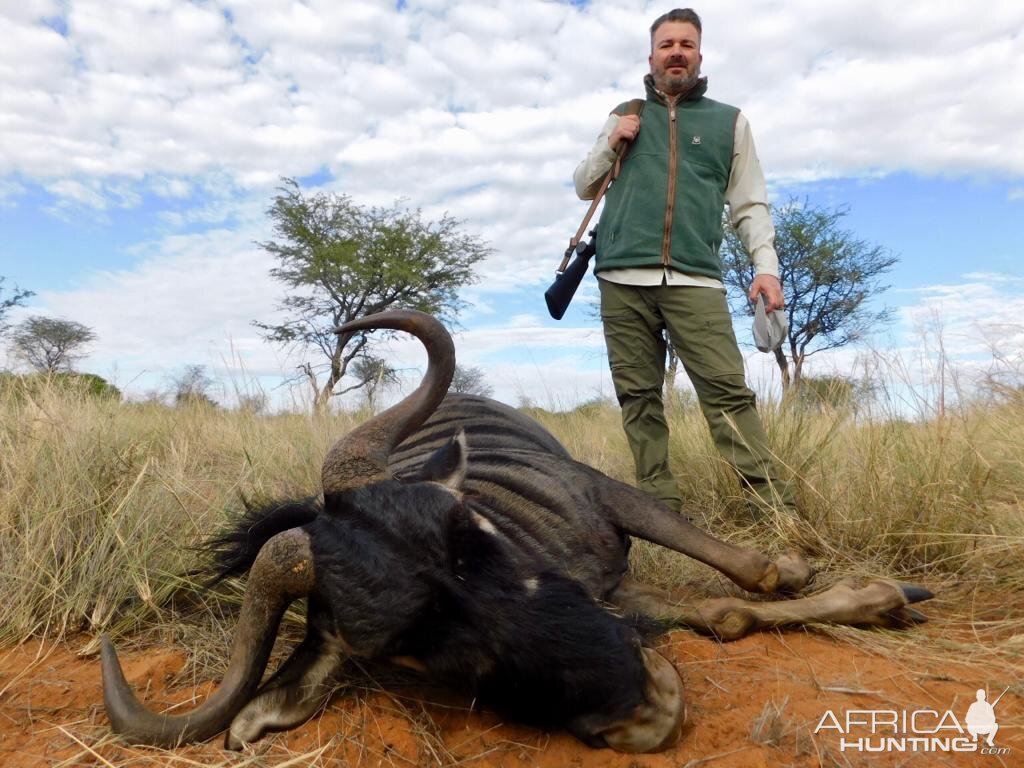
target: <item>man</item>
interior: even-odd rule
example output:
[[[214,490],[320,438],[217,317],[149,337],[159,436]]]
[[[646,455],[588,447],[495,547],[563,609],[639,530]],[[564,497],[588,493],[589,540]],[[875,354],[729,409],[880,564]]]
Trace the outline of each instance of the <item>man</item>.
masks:
[[[767,311],[782,308],[783,299],[764,182],[747,121],[737,109],[704,97],[708,80],[700,77],[702,24],[697,14],[689,9],[676,9],[658,18],[651,27],[650,74],[645,77],[646,99],[641,116],[626,114],[626,103],[611,113],[594,148],[573,175],[580,198],[591,200],[613,162],[619,141],[631,142],[616,181],[609,187],[598,228],[595,272],[599,279],[602,318],[614,384],[640,487],[677,511],[683,502],[667,459],[668,432],[662,400],[667,335],[692,382],[718,450],[736,468],[746,488],[768,507],[792,507],[792,492],[777,473],[755,405],[755,396],[745,384],[743,364],[726,302],[719,249],[724,205],[729,205],[730,219],[753,258],[756,274],[749,293],[752,301],[763,294]]]

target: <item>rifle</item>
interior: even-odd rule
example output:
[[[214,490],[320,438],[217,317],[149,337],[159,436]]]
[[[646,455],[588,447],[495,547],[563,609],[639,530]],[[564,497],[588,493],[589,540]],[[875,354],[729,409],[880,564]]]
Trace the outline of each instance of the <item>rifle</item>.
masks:
[[[617,177],[623,160],[630,143],[624,140],[616,147],[616,159],[606,175],[587,212],[577,232],[571,239],[556,273],[555,280],[545,292],[544,297],[551,317],[557,320],[561,319],[587,271],[589,261],[596,253],[596,227],[588,233],[592,237],[588,243],[580,242],[597,207],[611,182]],[[643,110],[644,100],[634,99],[629,102],[624,115],[641,114]],[[575,257],[570,264],[574,253]]]
[[[554,281],[544,294],[549,313],[553,319],[560,320],[563,316],[575,293],[587,272],[590,259],[596,254],[596,228],[590,231],[591,240],[585,242],[570,243],[566,251]],[[575,251],[575,258],[570,264],[570,257]]]

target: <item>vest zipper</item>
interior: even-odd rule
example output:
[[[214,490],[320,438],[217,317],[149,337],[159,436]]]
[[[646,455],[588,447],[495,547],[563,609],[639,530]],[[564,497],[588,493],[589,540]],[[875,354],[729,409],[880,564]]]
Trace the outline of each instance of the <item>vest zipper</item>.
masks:
[[[676,194],[677,172],[677,127],[676,114],[677,96],[669,101],[669,135],[668,139],[669,161],[667,191],[661,260],[663,267],[669,267],[671,263],[671,235]]]

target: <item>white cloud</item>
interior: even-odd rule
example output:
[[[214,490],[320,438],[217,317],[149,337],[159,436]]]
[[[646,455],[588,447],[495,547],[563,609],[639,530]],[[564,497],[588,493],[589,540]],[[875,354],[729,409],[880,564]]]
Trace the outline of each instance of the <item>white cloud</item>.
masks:
[[[72,318],[92,328],[99,338],[92,348],[90,364],[101,371],[116,366],[123,370],[165,373],[187,362],[205,363],[231,357],[231,348],[244,354],[247,368],[258,373],[281,373],[279,355],[260,340],[251,320],[270,320],[281,290],[267,276],[271,264],[269,257],[251,243],[250,232],[213,231],[200,235],[170,237],[156,247],[158,254],[143,261],[135,269],[94,274],[83,287],[65,292],[40,291],[36,301],[50,314]]]
[[[107,208],[108,201],[99,189],[100,185],[96,183],[88,185],[72,179],[63,179],[53,183],[47,187],[47,191],[67,201],[72,201],[100,210]]]
[[[263,214],[278,178],[329,171],[327,187],[373,205],[405,199],[433,218],[449,212],[496,247],[469,296],[476,324],[459,339],[463,354],[495,366],[504,382],[526,373],[495,358],[540,350],[535,377],[553,370],[551,387],[561,392],[567,370],[579,370],[584,382],[565,389],[588,392],[602,381],[599,334],[524,318],[501,323],[503,299],[526,286],[541,313],[540,293],[585,209],[569,187],[573,167],[587,151],[611,106],[638,94],[648,51],[647,26],[664,8],[647,0],[595,0],[582,6],[538,0],[496,0],[484,4],[450,0],[371,1],[215,0],[204,4],[171,0],[37,0],[3,6],[4,45],[0,47],[0,204],[9,206],[35,188],[53,195],[52,211],[65,218],[100,215],[155,199],[162,231],[135,247],[136,266],[89,279],[83,289],[62,293],[41,291],[37,302],[96,328],[100,338],[95,360],[154,369],[191,361],[200,352],[222,356],[228,339],[244,350],[255,370],[268,371],[290,364],[257,340],[248,323],[275,302],[279,291],[266,275],[268,257],[251,244],[268,236]],[[746,0],[704,8],[704,64],[713,97],[741,106],[751,119],[763,165],[774,182],[893,173],[988,175],[1017,179],[1024,175],[1024,146],[1016,138],[1024,103],[1024,5],[998,0],[968,18],[957,4]],[[1022,308],[993,281],[981,280],[949,291],[971,299],[970,315],[1009,319]],[[958,318],[958,306],[938,286],[920,301]],[[965,338],[971,330],[967,310],[950,327]],[[551,361],[563,346],[583,356]],[[218,228],[203,235],[176,236],[204,225]],[[589,281],[577,301],[593,297]]]
[[[941,336],[944,352],[954,358],[988,360],[1024,352],[1024,278],[1010,275],[989,273],[968,273],[963,283],[930,285],[902,292],[918,297],[916,303],[902,309],[902,320],[914,333]]]
[[[0,172],[39,178],[187,175],[226,171],[247,185],[264,185],[283,174],[305,174],[326,163],[343,176],[350,165],[370,171],[394,193],[397,180],[379,172],[412,162],[432,171],[402,180],[409,196],[436,196],[438,174],[443,188],[460,188],[462,176],[501,161],[527,172],[547,160],[551,175],[565,179],[611,105],[636,92],[646,65],[646,28],[654,9],[647,3],[594,2],[582,8],[549,2],[411,3],[401,12],[391,2],[310,3],[270,0],[252,3],[116,2],[74,0],[66,5],[44,4],[10,19],[0,62],[0,107],[12,117],[0,124],[0,145],[21,148],[0,158]],[[950,6],[790,2],[783,6],[750,0],[746,4],[705,10],[705,69],[712,78],[712,95],[740,104],[751,116],[765,166],[777,178],[797,178],[903,169],[931,172],[1024,173],[1024,150],[1011,140],[1024,97],[1015,84],[1024,73],[1024,38],[1013,33],[1024,23],[1024,9],[1012,2],[991,3],[968,24]],[[41,21],[61,14],[67,26],[66,38]],[[735,24],[736,17],[759,19],[757,24]]]

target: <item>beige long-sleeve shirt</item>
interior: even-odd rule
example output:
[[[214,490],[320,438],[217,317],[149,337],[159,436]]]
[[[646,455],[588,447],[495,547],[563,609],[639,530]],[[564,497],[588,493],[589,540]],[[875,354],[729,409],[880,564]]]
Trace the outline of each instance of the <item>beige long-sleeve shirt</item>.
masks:
[[[756,152],[749,124],[741,112],[736,119],[732,167],[725,194],[731,223],[745,246],[751,254],[756,274],[768,274],[778,277],[778,259],[774,247],[774,228],[769,211],[764,177]],[[619,115],[611,114],[606,122],[593,148],[574,172],[574,182],[577,195],[584,200],[592,199],[615,159],[615,153],[607,141],[618,123]],[[714,287],[725,290],[721,281],[706,276],[685,274],[669,267],[663,269],[633,268],[603,270],[599,278],[623,284],[646,286],[666,284]]]

